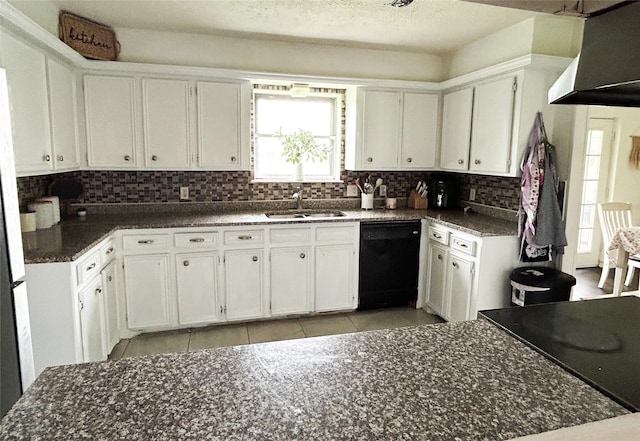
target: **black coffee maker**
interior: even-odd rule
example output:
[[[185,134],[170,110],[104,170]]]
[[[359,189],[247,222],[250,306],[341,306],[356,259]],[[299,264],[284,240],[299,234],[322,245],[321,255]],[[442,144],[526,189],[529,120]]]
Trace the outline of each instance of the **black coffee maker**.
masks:
[[[430,208],[437,208],[442,209],[455,208],[457,199],[457,182],[455,178],[449,175],[433,175],[429,181],[428,200]]]

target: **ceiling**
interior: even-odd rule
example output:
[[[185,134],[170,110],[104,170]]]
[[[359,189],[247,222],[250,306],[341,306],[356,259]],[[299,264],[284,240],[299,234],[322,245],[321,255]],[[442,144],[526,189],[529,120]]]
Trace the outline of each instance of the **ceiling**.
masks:
[[[132,28],[293,41],[314,42],[361,47],[381,48],[438,54],[448,53],[488,35],[534,16],[536,12],[479,4],[456,0],[414,0],[410,5],[401,8],[389,6],[392,0],[138,0],[8,0],[15,6],[28,12],[25,2],[30,2],[29,8],[45,3],[117,28]]]

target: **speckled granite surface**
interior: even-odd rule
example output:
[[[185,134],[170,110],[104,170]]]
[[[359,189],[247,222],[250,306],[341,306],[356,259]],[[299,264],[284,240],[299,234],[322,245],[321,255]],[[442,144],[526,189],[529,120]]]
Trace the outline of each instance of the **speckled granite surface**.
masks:
[[[196,352],[124,359],[119,361],[47,368],[7,415],[0,426],[1,440],[240,440],[501,440],[609,418],[629,412],[483,319],[471,322],[451,323],[215,349]]]
[[[51,228],[23,234],[23,243],[26,263],[43,263],[73,261],[114,231],[118,229],[167,228],[186,227],[205,227],[249,225],[297,224],[315,222],[382,221],[423,219],[427,218],[454,228],[481,236],[492,235],[515,235],[515,224],[501,219],[479,214],[464,214],[458,211],[436,210],[417,210],[409,209],[389,210],[379,209],[367,211],[354,209],[343,210],[346,216],[326,219],[311,218],[287,220],[266,218],[264,211],[217,211],[209,213],[200,211],[183,213],[177,212],[137,212],[122,214],[90,214],[83,220],[76,218],[65,218],[62,223]]]

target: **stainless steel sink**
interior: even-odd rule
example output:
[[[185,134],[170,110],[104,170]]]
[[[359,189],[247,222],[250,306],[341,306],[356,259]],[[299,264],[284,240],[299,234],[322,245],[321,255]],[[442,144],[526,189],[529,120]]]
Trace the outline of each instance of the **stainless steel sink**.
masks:
[[[346,215],[346,214],[340,211],[330,210],[298,210],[294,211],[287,211],[269,212],[265,213],[265,216],[272,219],[294,219],[317,218],[325,218],[342,217]]]

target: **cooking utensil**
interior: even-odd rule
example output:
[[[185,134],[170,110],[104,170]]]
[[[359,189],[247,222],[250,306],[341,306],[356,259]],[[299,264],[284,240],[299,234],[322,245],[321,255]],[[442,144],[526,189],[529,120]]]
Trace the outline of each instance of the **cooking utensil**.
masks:
[[[358,177],[355,181],[355,184],[357,187],[361,192],[361,193],[365,193],[364,191],[360,185],[359,180],[359,178]]]
[[[376,181],[376,184],[373,191],[375,192],[382,184],[383,182],[382,178],[378,178]]]

